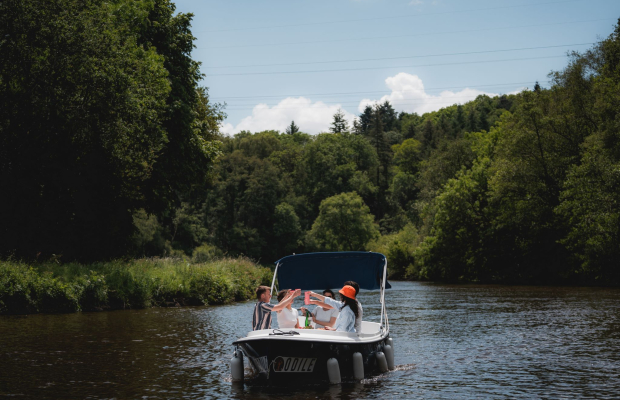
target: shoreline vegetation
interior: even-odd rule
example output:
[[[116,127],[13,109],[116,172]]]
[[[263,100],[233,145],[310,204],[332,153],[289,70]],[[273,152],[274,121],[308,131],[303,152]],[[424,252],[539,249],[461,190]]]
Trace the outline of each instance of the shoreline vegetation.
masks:
[[[272,271],[268,268],[262,267],[245,258],[225,258],[206,262],[194,263],[178,258],[149,258],[151,259],[122,260],[89,264],[70,263],[60,264],[52,262],[36,264],[0,260],[0,315],[8,315],[42,313],[67,313],[74,312],[198,305],[218,305],[254,298],[256,286],[271,283]]]

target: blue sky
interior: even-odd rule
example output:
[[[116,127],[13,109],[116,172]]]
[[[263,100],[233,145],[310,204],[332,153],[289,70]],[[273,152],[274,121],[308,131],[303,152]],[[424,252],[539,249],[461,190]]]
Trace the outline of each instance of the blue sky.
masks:
[[[202,63],[201,71],[205,74],[203,85],[208,87],[212,102],[226,102],[227,118],[222,127],[223,133],[232,134],[244,129],[255,132],[267,129],[284,130],[292,119],[305,132],[313,134],[327,130],[335,112],[341,108],[351,121],[366,105],[389,99],[397,111],[424,113],[456,103],[464,103],[483,93],[494,95],[519,91],[537,81],[548,87],[548,72],[566,67],[568,51],[585,51],[596,41],[609,35],[620,16],[620,0],[338,0],[262,0],[177,0],[177,12],[193,12],[192,32],[196,38],[193,58]]]

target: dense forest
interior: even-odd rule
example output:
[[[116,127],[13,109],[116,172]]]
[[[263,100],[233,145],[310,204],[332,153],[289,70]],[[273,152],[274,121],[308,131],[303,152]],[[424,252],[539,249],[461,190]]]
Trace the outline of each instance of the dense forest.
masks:
[[[222,137],[217,128],[225,117],[223,105],[210,103],[207,89],[200,86],[200,65],[192,60],[191,14],[175,14],[171,1],[34,0],[0,2],[0,248],[1,256],[26,260],[93,261],[127,257],[177,256],[200,261],[243,255],[265,265],[293,252],[367,250],[387,254],[392,278],[429,280],[517,283],[619,284],[620,276],[620,27],[586,53],[570,53],[566,69],[549,74],[549,89],[538,84],[516,95],[487,96],[422,115],[395,111],[389,102],[366,108],[350,127],[342,112],[335,115],[329,132],[308,135],[292,121],[286,131],[241,132],[231,137]]]

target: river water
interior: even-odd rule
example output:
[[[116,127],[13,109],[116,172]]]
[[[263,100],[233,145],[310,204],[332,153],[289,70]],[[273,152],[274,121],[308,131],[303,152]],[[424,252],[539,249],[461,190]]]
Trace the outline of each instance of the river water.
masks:
[[[386,293],[391,332],[394,339],[396,370],[358,383],[290,388],[270,387],[247,380],[243,385],[231,384],[228,363],[233,351],[232,341],[244,335],[250,326],[253,302],[213,307],[176,308],[51,315],[0,317],[0,397],[33,398],[151,399],[190,398],[276,399],[280,398],[337,399],[430,398],[434,399],[525,398],[620,398],[620,289],[449,285],[409,282],[393,282],[393,288]],[[365,319],[377,321],[379,317],[378,292],[362,292]]]

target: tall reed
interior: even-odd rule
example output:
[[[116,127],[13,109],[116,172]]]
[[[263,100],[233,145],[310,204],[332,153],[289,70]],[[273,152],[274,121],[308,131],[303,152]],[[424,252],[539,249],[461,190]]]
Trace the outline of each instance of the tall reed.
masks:
[[[269,268],[261,267],[245,258],[224,258],[203,263],[191,263],[185,260],[168,258],[160,259],[155,258],[104,262],[85,265],[74,263],[61,264],[51,263],[29,265],[24,263],[9,261],[0,261],[0,314],[25,314],[41,312],[67,312],[133,308],[144,308],[153,306],[212,305],[246,300],[253,297],[254,290],[258,285],[270,283],[272,273]]]

